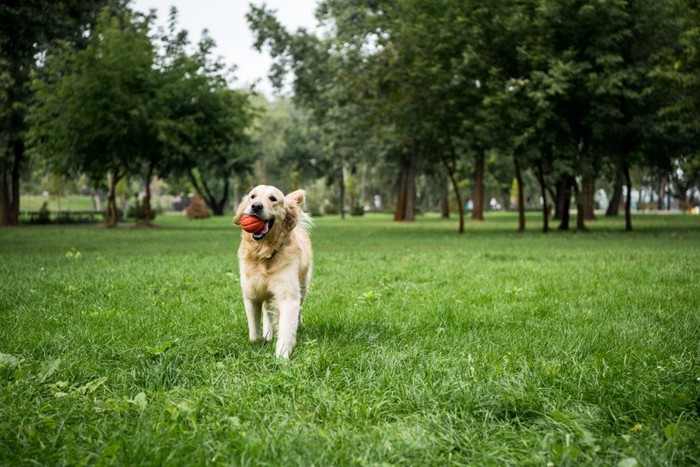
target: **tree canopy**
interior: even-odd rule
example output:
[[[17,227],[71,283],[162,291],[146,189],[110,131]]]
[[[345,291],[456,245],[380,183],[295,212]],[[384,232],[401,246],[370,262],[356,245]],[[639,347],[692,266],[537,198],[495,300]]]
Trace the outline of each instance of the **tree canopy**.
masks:
[[[497,153],[502,165],[511,159],[514,175],[522,185],[522,171],[529,168],[536,172],[544,201],[551,192],[563,230],[568,228],[569,197],[573,194],[577,208],[577,229],[585,229],[585,220],[592,218],[595,180],[607,173],[622,172],[627,182],[627,226],[630,230],[630,167],[640,165],[669,169],[674,159],[698,157],[696,92],[691,91],[697,83],[697,54],[691,38],[697,38],[697,7],[686,0],[609,2],[582,0],[505,0],[486,3],[467,0],[324,1],[320,3],[317,12],[321,34],[286,31],[266,7],[251,7],[248,18],[260,48],[266,47],[275,60],[271,73],[277,83],[290,73],[297,104],[312,109],[323,128],[339,117],[328,109],[343,108],[344,129],[367,130],[385,151],[375,151],[374,156],[392,161],[397,167],[396,220],[412,220],[416,170],[422,173],[439,164],[452,179],[454,193],[459,195],[456,172],[474,166],[476,175],[483,172],[484,152]],[[360,112],[344,111],[358,105]]]
[[[176,31],[176,11],[171,12],[170,32],[163,37],[164,47],[159,51],[151,32],[153,17],[135,14],[126,8],[115,13],[106,9],[101,12],[84,49],[76,49],[67,44],[47,55],[33,82],[36,98],[31,114],[33,123],[30,138],[33,153],[52,170],[64,173],[85,173],[96,183],[108,173],[110,184],[108,225],[116,225],[117,213],[114,199],[117,182],[127,175],[145,177],[147,188],[154,174],[164,177],[171,175],[187,176],[215,214],[222,214],[229,194],[228,183],[233,173],[247,168],[242,152],[248,140],[247,131],[253,115],[247,94],[229,89],[222,65],[211,58],[213,42],[205,35],[195,51],[190,52],[187,34]]]

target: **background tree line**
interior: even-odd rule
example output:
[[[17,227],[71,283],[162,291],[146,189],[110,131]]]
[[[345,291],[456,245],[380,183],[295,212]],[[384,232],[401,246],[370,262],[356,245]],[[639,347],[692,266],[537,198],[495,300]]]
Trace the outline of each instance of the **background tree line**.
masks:
[[[497,171],[507,171],[515,179],[521,231],[525,228],[523,183],[528,170],[539,183],[545,232],[549,229],[547,213],[553,208],[560,229],[568,229],[571,199],[576,205],[578,230],[586,230],[585,221],[592,219],[596,181],[606,177],[615,186],[608,214],[615,215],[626,184],[626,229],[631,229],[631,171],[640,167],[655,177],[661,194],[669,188],[682,202],[698,186],[700,130],[700,71],[699,67],[700,9],[696,2],[685,0],[592,1],[588,0],[495,0],[487,2],[468,0],[325,0],[318,8],[319,33],[286,31],[266,7],[251,7],[247,18],[258,39],[256,46],[276,59],[270,75],[279,87],[288,73],[292,75],[295,102],[309,111],[320,130],[342,190],[346,175],[367,164],[386,164],[394,167],[395,220],[412,220],[415,212],[417,175],[430,174],[441,183],[449,183],[456,198],[462,232],[464,212],[459,180],[472,178],[473,219],[483,219],[484,183],[489,159]]]
[[[214,214],[222,214],[241,190],[254,183],[271,183],[286,189],[305,186],[317,214],[392,208],[396,221],[412,221],[418,209],[458,210],[461,233],[468,203],[472,219],[481,220],[491,193],[507,208],[511,197],[520,213],[519,230],[525,229],[525,207],[541,206],[544,231],[549,230],[550,211],[562,229],[569,229],[570,203],[576,208],[576,228],[583,230],[594,215],[594,194],[602,182],[610,187],[609,215],[615,215],[625,192],[626,228],[631,229],[632,179],[654,186],[660,200],[668,192],[685,204],[694,203],[700,178],[700,52],[700,7],[690,0],[493,0],[485,3],[468,0],[324,0],[317,5],[318,30],[286,31],[268,8],[251,6],[247,17],[260,49],[275,59],[269,76],[280,90],[290,76],[292,98],[269,101],[251,92],[233,89],[232,72],[212,56],[213,41],[204,34],[199,44],[190,43],[187,32],[178,29],[176,10],[171,11],[166,30],[154,30],[154,15],[134,12],[126,1],[56,2],[33,0],[0,4],[0,225],[13,225],[19,221],[20,182],[32,173],[55,173],[108,188],[108,225],[117,221],[115,191],[121,179],[142,179],[145,210],[150,212],[150,182],[155,176],[199,193]]]

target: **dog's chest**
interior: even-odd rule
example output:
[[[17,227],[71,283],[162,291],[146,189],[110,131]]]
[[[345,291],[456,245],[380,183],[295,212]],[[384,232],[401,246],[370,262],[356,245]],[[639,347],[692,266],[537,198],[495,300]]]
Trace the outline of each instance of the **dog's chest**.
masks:
[[[259,299],[265,299],[271,296],[270,283],[269,277],[265,274],[255,274],[247,276],[244,288],[245,291],[250,298]]]
[[[280,270],[274,262],[267,261],[253,265],[247,265],[243,267],[242,276],[244,280],[243,288],[246,295],[253,299],[266,300],[275,294],[277,288],[279,288],[280,276]]]

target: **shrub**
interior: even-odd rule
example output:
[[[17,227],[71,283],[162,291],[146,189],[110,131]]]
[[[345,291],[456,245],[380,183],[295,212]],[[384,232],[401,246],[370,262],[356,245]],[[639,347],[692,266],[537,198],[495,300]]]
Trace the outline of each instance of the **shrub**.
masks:
[[[152,221],[156,216],[155,210],[151,209],[151,214],[152,215],[148,216],[145,208],[145,204],[140,201],[137,194],[135,195],[134,204],[130,205],[127,211],[127,217],[132,218],[138,221]]]
[[[189,204],[184,211],[186,216],[191,219],[202,219],[210,217],[211,213],[207,207],[204,201],[199,194],[195,194],[191,199]]]
[[[363,216],[365,212],[364,207],[358,202],[356,202],[351,208],[350,214],[353,216]]]
[[[118,221],[120,221],[124,219],[124,213],[122,209],[118,207],[116,208],[117,220]],[[104,210],[104,218],[106,219],[108,215],[108,208]]]
[[[51,222],[50,217],[50,212],[48,208],[48,202],[44,201],[41,208],[40,208],[38,216],[34,222],[38,224],[48,224]]]

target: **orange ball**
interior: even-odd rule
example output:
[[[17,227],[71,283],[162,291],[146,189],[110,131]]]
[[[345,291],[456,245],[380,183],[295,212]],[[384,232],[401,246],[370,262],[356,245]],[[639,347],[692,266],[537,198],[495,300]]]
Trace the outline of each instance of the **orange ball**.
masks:
[[[243,215],[241,219],[241,227],[247,232],[252,233],[256,233],[261,232],[265,227],[268,222],[256,216],[248,215]]]

